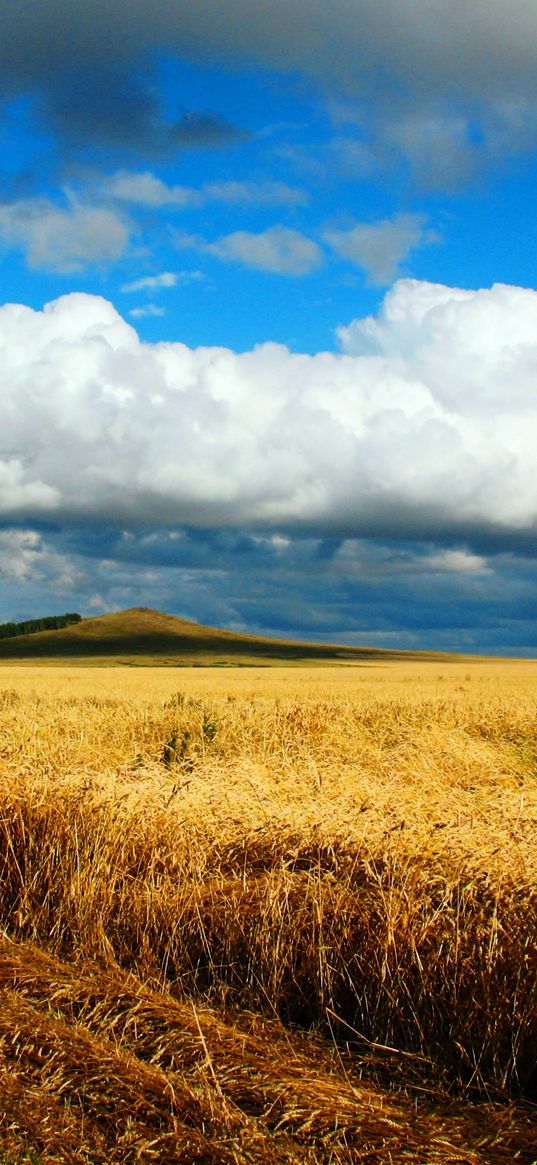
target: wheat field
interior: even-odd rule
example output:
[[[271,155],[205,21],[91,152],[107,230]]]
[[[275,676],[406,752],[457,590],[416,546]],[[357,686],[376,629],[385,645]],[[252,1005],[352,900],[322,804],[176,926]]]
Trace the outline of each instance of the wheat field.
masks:
[[[450,661],[314,668],[0,668],[0,1163],[156,1162],[217,1165],[492,1165],[537,1162],[537,663]]]

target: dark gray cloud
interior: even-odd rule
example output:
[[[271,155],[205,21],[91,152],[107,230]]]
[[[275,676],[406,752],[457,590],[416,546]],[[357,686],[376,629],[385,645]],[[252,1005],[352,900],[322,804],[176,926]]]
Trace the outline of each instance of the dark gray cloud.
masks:
[[[217,147],[247,139],[250,135],[244,130],[234,125],[222,116],[212,112],[186,112],[180,120],[173,124],[170,129],[170,144],[182,147],[196,148]]]
[[[160,100],[154,86],[149,84],[140,73],[100,66],[64,71],[55,79],[55,86],[43,87],[40,111],[48,123],[53,125],[60,137],[77,149],[93,144],[135,153],[142,150],[145,155],[158,157],[179,149],[217,148],[248,139],[248,133],[216,112],[208,110],[181,112],[176,119],[164,118]]]
[[[0,93],[5,100],[25,94],[34,95],[33,115],[55,130],[61,140],[76,151],[89,144],[158,156],[179,149],[223,146],[243,139],[249,135],[215,111],[182,109],[174,119],[164,115],[152,64],[154,50],[167,46],[168,36],[165,23],[152,21],[151,4],[125,4],[120,10],[115,3],[74,4],[69,0],[48,0],[26,5],[24,18],[13,19],[13,7],[1,2]]]
[[[484,123],[492,151],[509,151],[535,144],[537,125],[537,8],[526,0],[456,0],[449,4],[431,4],[429,0],[352,0],[255,0],[158,0],[88,0],[84,5],[68,0],[32,0],[23,9],[7,0],[0,4],[1,28],[0,71],[6,96],[28,91],[40,92],[50,117],[74,140],[77,128],[99,140],[149,146],[160,115],[151,80],[151,66],[156,52],[232,67],[251,62],[313,79],[328,95],[345,96],[357,104],[372,99],[384,140],[396,144],[423,169],[424,134],[444,156],[447,142],[451,168],[467,170],[472,118]],[[176,128],[177,142],[212,144],[223,139],[232,129],[200,112]]]
[[[76,609],[88,614],[142,603],[221,627],[321,641],[386,646],[537,655],[537,585],[535,579],[536,558],[526,563],[506,554],[481,562],[464,547],[447,552],[440,546],[353,539],[338,543],[329,556],[318,539],[228,530],[156,530],[149,534],[124,533],[100,527],[42,531],[13,527],[0,530],[3,618],[23,618],[44,610]]]
[[[114,0],[90,0],[82,6],[69,0],[34,0],[20,9],[4,0],[1,6],[3,36],[0,57],[3,74],[22,80],[41,80],[85,60],[92,66],[140,64],[156,45],[204,59],[225,59],[230,63],[253,58],[280,69],[301,70],[358,91],[365,85],[393,80],[416,90],[451,93],[459,87],[477,97],[486,99],[537,91],[536,71],[537,15],[534,5],[523,0],[473,0],[472,5],[456,0],[449,5],[431,4],[426,0],[379,0],[373,5],[367,0],[268,0],[196,0],[125,0],[120,8]]]

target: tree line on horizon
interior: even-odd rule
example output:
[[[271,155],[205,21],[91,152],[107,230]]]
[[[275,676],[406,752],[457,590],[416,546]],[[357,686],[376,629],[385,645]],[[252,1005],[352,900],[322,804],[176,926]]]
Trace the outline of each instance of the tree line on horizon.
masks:
[[[60,615],[49,616],[17,622],[7,622],[0,625],[0,639],[35,633],[48,630],[57,630],[80,622],[82,618],[80,614],[71,612]]]

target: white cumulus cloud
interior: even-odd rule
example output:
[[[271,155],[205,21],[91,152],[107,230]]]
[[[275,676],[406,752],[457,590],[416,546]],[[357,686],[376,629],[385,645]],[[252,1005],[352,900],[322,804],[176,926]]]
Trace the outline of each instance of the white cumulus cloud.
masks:
[[[389,292],[377,317],[355,321],[339,332],[343,351],[306,356],[269,342],[241,355],[224,348],[191,349],[179,343],[146,344],[105,299],[81,294],[66,295],[39,312],[16,304],[0,308],[0,347],[4,382],[0,410],[0,506],[4,517],[56,516],[63,521],[116,523],[125,527],[190,525],[271,527],[279,532],[312,529],[340,532],[342,536],[392,536],[449,541],[460,556],[436,561],[443,571],[480,571],[482,559],[460,557],[472,534],[517,538],[534,537],[537,526],[537,478],[535,473],[537,341],[537,292],[499,285],[475,292],[402,279]]]

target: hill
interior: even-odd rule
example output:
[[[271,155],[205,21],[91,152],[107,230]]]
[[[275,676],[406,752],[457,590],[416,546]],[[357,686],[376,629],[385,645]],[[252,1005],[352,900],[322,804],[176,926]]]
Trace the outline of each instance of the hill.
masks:
[[[328,663],[354,662],[405,658],[432,659],[447,658],[437,653],[416,653],[322,644],[261,637],[220,630],[144,607],[136,607],[121,612],[85,619],[74,625],[58,630],[47,631],[0,641],[0,660],[52,662],[72,661],[111,664],[118,663],[156,665],[250,665],[311,662]]]

